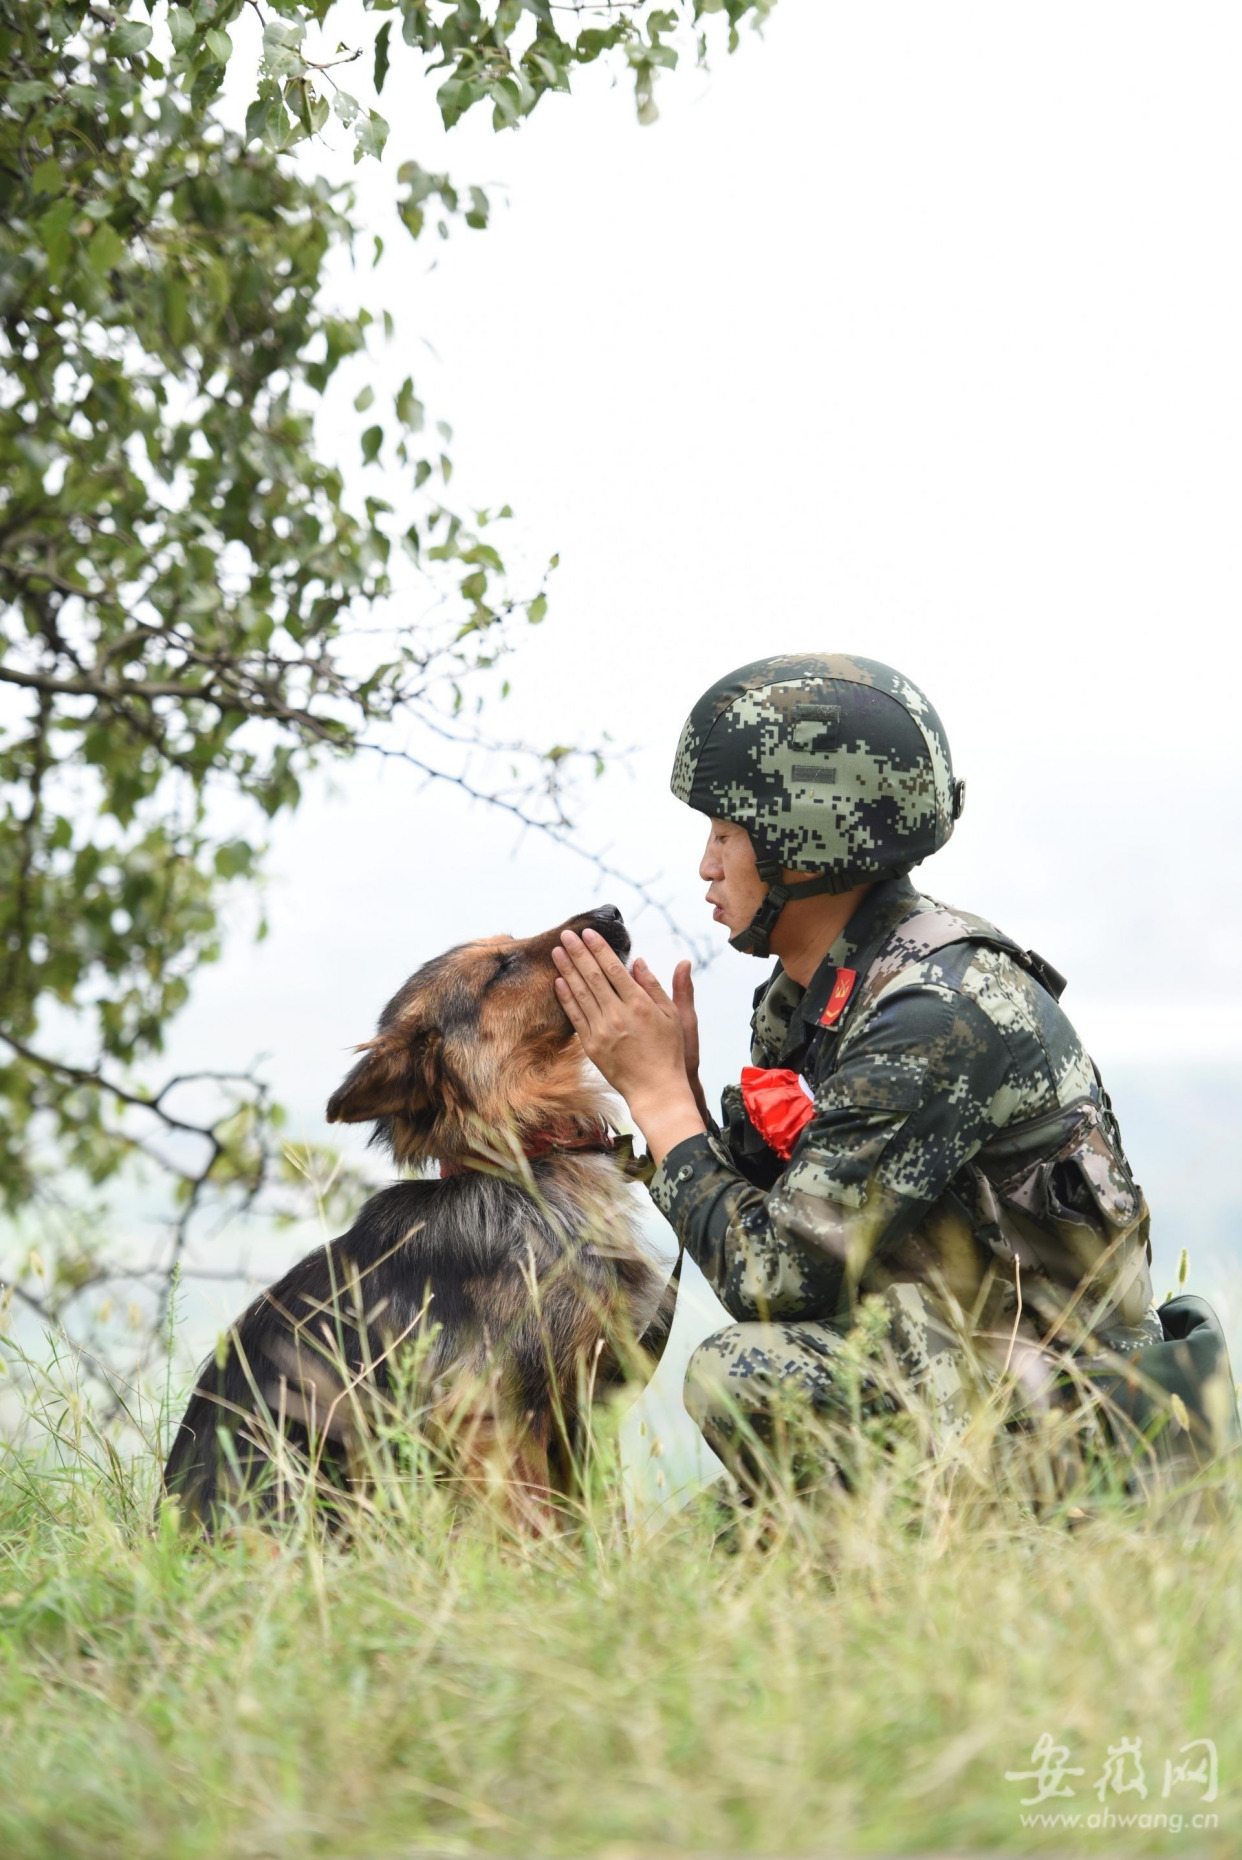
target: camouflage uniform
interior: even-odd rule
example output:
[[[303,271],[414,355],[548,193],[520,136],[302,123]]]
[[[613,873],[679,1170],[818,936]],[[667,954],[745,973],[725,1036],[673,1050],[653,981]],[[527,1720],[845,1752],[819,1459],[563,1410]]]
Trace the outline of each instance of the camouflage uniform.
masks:
[[[1141,1424],[1152,1415],[1126,1364],[1171,1348],[1151,1302],[1147,1204],[1132,1177],[1105,1089],[1057,999],[1062,978],[990,925],[918,894],[905,872],[947,838],[962,804],[940,721],[923,695],[889,668],[830,654],[746,666],[705,694],[686,725],[674,770],[673,791],[701,811],[746,825],[772,888],[777,868],[828,873],[825,891],[875,881],[804,991],[778,967],[754,998],[752,1065],[799,1072],[811,1092],[812,1110],[786,1163],[758,1135],[735,1086],[724,1092],[722,1125],[675,1146],[655,1173],[650,1193],[736,1322],[698,1348],[688,1371],[686,1404],[711,1443],[728,1458],[739,1414],[758,1426],[790,1392],[829,1412],[842,1401],[841,1347],[861,1295],[875,1292],[887,1302],[896,1357],[947,1433],[966,1426],[980,1370],[1013,1374],[1032,1402],[1046,1402],[1056,1353],[1071,1353],[1109,1379],[1109,1390]],[[1218,1326],[1197,1344],[1199,1379],[1163,1362],[1202,1417],[1202,1377],[1229,1377]],[[1210,1419],[1228,1435],[1236,1425],[1231,1384]]]
[[[785,1167],[749,1124],[737,1086],[725,1091],[723,1127],[675,1146],[656,1173],[650,1192],[738,1324],[702,1346],[692,1365],[687,1401],[709,1437],[720,1439],[721,1395],[755,1405],[751,1382],[798,1383],[817,1406],[832,1402],[832,1358],[861,1293],[883,1292],[892,1304],[897,1351],[952,1430],[964,1424],[968,1409],[957,1344],[958,1314],[975,1313],[975,1333],[1010,1342],[1021,1283],[1023,1336],[1033,1343],[1060,1319],[1076,1342],[1092,1333],[1112,1349],[1129,1349],[1163,1335],[1149,1314],[1147,1208],[1128,1168],[1107,1098],[1077,1037],[1055,1000],[989,925],[942,909],[900,878],[879,883],[868,894],[805,992],[779,970],[756,996],[751,1063],[799,1071],[811,1087],[814,1111]],[[830,1028],[818,1024],[843,968],[860,977],[846,1011]]]

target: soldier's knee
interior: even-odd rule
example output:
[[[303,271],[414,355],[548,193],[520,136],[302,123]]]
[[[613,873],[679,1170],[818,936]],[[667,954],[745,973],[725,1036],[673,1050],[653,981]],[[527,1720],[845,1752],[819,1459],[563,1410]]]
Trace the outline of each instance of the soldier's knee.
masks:
[[[831,1387],[831,1342],[825,1327],[785,1326],[753,1322],[735,1324],[707,1338],[692,1355],[686,1370],[684,1404],[707,1442],[746,1490],[753,1491],[789,1477],[800,1480],[809,1467],[818,1475],[825,1461],[816,1415]],[[804,1430],[808,1422],[815,1433],[813,1441]]]
[[[797,1399],[816,1401],[821,1370],[818,1358],[803,1347],[793,1328],[752,1321],[733,1324],[710,1336],[695,1350],[687,1366],[684,1395],[686,1409],[710,1441],[731,1434],[738,1420],[761,1430],[774,1411]]]
[[[743,1325],[733,1325],[708,1337],[694,1351],[687,1364],[683,1394],[686,1410],[702,1431],[706,1431],[729,1414],[736,1405],[737,1396],[733,1383],[735,1368],[742,1346],[741,1334],[747,1327]]]

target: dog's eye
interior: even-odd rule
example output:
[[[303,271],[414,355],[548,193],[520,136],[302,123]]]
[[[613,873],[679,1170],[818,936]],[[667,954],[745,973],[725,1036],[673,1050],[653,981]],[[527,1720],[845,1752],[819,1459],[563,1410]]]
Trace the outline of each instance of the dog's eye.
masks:
[[[497,957],[496,965],[492,980],[498,979],[506,973],[516,967],[520,959],[516,954],[502,954]]]

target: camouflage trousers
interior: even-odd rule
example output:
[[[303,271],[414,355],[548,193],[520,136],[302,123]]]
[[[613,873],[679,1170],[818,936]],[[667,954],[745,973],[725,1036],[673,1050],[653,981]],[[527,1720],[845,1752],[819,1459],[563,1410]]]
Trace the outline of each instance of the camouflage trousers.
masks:
[[[712,1335],[692,1354],[686,1376],[684,1403],[708,1443],[743,1485],[753,1490],[772,1478],[777,1459],[797,1478],[822,1473],[830,1436],[863,1420],[917,1405],[930,1441],[945,1444],[962,1437],[1004,1369],[1009,1417],[1053,1409],[1071,1418],[1078,1443],[1143,1450],[1154,1440],[1158,1460],[1193,1465],[1238,1446],[1241,1435],[1226,1344],[1215,1315],[1196,1297],[1177,1298],[1130,1330],[1108,1332],[1106,1356],[1053,1356],[1031,1343],[1006,1351],[989,1366],[986,1349],[968,1348],[919,1285],[895,1284],[871,1301],[873,1356],[859,1350],[858,1341],[825,1321],[741,1322]]]
[[[746,1487],[763,1481],[769,1470],[763,1463],[773,1449],[786,1448],[797,1469],[807,1469],[817,1456],[809,1440],[797,1438],[799,1422],[850,1423],[864,1409],[871,1413],[898,1407],[897,1389],[912,1391],[939,1439],[961,1437],[972,1413],[968,1362],[958,1340],[917,1285],[897,1283],[881,1295],[884,1309],[872,1331],[887,1334],[886,1374],[861,1358],[852,1338],[826,1321],[739,1322],[707,1338],[689,1359],[684,1390],[684,1404],[710,1446]]]

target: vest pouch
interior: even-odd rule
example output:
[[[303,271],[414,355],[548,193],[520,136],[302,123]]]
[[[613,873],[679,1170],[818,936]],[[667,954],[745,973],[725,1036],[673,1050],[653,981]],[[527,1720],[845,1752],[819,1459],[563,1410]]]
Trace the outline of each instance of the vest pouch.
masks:
[[[1015,1261],[1032,1280],[1032,1304],[1053,1324],[1063,1311],[1066,1319],[1057,1334],[1063,1345],[1072,1347],[1084,1334],[1110,1324],[1138,1325],[1151,1302],[1147,1206],[1110,1134],[1102,1107],[1087,1099],[1070,1111],[1005,1133],[1004,1149],[1028,1149],[1017,1170],[998,1144],[975,1159],[981,1238],[1012,1268]],[[1039,1145],[1040,1126],[1049,1126],[1048,1138],[1062,1137],[1054,1149]]]
[[[768,1193],[775,1185],[786,1166],[785,1162],[764,1140],[749,1119],[739,1085],[731,1084],[724,1088],[721,1101],[722,1115],[722,1129],[732,1162],[753,1185]]]

